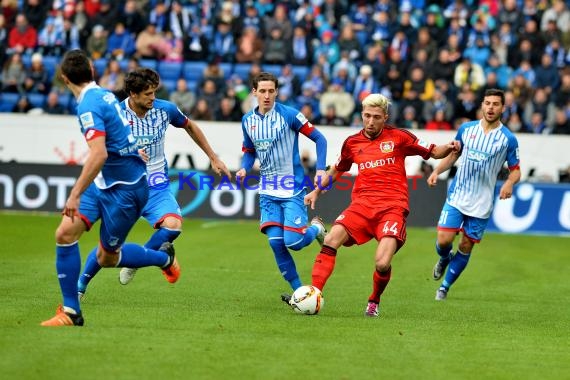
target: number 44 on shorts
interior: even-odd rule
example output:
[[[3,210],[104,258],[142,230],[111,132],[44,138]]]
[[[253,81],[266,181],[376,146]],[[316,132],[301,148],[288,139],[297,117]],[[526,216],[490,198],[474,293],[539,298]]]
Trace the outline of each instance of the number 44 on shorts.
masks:
[[[388,232],[390,232],[394,235],[398,235],[399,234],[398,227],[398,222],[396,222],[386,221],[382,230],[384,234],[388,234]]]

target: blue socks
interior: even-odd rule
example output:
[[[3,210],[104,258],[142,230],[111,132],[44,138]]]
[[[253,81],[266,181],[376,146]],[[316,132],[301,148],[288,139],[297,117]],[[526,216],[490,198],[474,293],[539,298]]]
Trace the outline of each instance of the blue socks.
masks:
[[[440,247],[436,240],[436,246],[435,244],[437,254],[440,256],[440,261],[443,263],[448,264],[451,258],[451,255],[452,245],[450,245],[446,247]]]
[[[296,251],[300,250],[310,244],[314,241],[319,231],[317,226],[312,225],[307,227],[304,234],[299,233],[291,231],[284,231],[284,243],[286,247]]]
[[[445,289],[449,289],[452,284],[457,280],[467,265],[469,261],[471,254],[464,254],[458,250],[451,260],[443,281],[441,286],[445,288]]]
[[[282,276],[290,285],[293,290],[295,290],[302,285],[301,281],[298,274],[294,260],[284,243],[284,240],[282,235],[282,230],[278,227],[269,227],[266,231],[269,240],[269,244],[273,252],[278,267]]]
[[[97,257],[97,252],[98,248],[96,246],[90,253],[87,257],[84,268],[83,273],[80,277],[77,284],[79,292],[85,293],[87,286],[91,280],[99,271],[102,267],[98,264]]]
[[[78,243],[77,241],[68,245],[56,245],[56,268],[61,291],[63,298],[63,306],[74,310],[77,314],[81,314],[77,291],[77,284],[81,267],[81,261]]]
[[[172,230],[165,228],[159,228],[151,237],[147,243],[145,243],[144,247],[149,248],[153,250],[158,250],[164,242],[172,242],[180,235],[181,231],[177,230]]]

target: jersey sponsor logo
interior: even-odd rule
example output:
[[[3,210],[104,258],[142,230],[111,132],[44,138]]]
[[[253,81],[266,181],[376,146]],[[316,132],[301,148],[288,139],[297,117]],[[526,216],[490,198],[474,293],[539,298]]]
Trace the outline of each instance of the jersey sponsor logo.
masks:
[[[467,159],[473,162],[480,162],[484,161],[490,156],[488,153],[470,149],[467,153]]]
[[[395,158],[393,157],[388,157],[388,158],[369,161],[364,162],[359,164],[359,170],[361,171],[367,169],[371,169],[384,166],[386,165],[390,165],[395,164]]]
[[[424,140],[420,139],[416,142],[418,143],[416,144],[426,149],[429,149],[429,146],[430,144]]]
[[[95,125],[93,117],[92,112],[87,112],[80,115],[79,118],[82,126],[86,129]]]
[[[255,148],[255,150],[259,152],[263,152],[268,150],[272,143],[272,140],[270,139],[260,139],[262,140],[257,140],[254,142]]]
[[[380,143],[380,150],[384,153],[389,153],[393,152],[394,148],[394,142],[392,141],[384,141]]]
[[[300,112],[296,115],[296,117],[301,123],[303,126],[306,123],[308,123],[308,121],[304,115]],[[309,125],[309,127],[312,127],[312,125]]]
[[[143,147],[149,145],[153,140],[154,136],[152,135],[138,135],[140,136],[136,136],[136,145],[139,147]]]

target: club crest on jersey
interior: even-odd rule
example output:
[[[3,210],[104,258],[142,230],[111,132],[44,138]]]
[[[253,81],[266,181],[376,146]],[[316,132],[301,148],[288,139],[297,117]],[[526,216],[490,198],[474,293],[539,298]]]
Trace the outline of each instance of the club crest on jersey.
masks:
[[[384,153],[389,153],[393,152],[394,148],[394,142],[392,141],[384,141],[380,143],[380,150]]]
[[[85,113],[84,113],[79,116],[80,120],[82,126],[86,129],[95,125],[92,113],[91,112],[87,112]]]

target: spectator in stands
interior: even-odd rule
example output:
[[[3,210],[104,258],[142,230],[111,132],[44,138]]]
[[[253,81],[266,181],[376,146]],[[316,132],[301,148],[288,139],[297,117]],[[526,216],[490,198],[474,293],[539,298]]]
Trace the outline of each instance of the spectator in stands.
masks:
[[[333,78],[339,78],[339,72],[342,71],[346,72],[346,76],[350,82],[354,82],[357,76],[358,70],[353,60],[350,59],[348,51],[343,51],[341,54],[341,59],[332,67],[331,76]],[[371,55],[377,54],[377,49],[370,47],[367,52],[367,57],[369,53]],[[372,63],[371,65],[370,60],[366,59],[366,64],[370,65],[373,69],[374,74],[374,69]],[[379,66],[379,60],[373,63]],[[375,77],[381,77],[378,73]],[[351,91],[349,90],[345,87],[346,91]],[[345,83],[342,84],[345,86]]]
[[[532,87],[526,78],[521,74],[512,76],[508,88],[512,91],[517,101],[520,105],[524,105],[530,100],[533,91]]]
[[[73,23],[79,34],[80,47],[85,48],[87,39],[91,34],[91,26],[89,18],[92,17],[87,12],[85,2],[80,0],[76,3],[75,7],[75,11],[73,17]]]
[[[14,106],[12,110],[12,112],[17,113],[27,113],[34,108],[33,106],[26,95],[21,95],[17,102]]]
[[[445,48],[441,48],[438,53],[438,57],[434,64],[431,73],[430,71],[431,76],[434,81],[440,79],[444,80],[448,82],[452,82],[453,81],[456,65],[450,61],[449,56],[449,51]]]
[[[561,83],[559,89],[554,93],[553,100],[554,104],[559,108],[564,108],[570,106],[570,71],[567,70],[562,73],[561,78]]]
[[[0,81],[2,85],[2,92],[23,93],[23,87],[26,76],[26,70],[23,64],[21,56],[19,53],[15,53],[8,57],[3,67],[1,76]]]
[[[549,134],[550,130],[547,126],[543,119],[542,113],[538,112],[534,112],[531,116],[529,123],[525,124],[526,128],[520,132],[525,132],[535,134]]]
[[[428,27],[421,27],[418,31],[417,41],[412,48],[413,51],[417,51],[419,49],[424,49],[427,53],[428,57],[430,57],[431,62],[434,63],[438,55],[437,53],[438,49],[437,42],[431,37]]]
[[[516,100],[514,95],[512,91],[508,90],[505,93],[505,102],[504,109],[501,120],[503,124],[512,126],[511,117],[514,113],[518,115],[518,119],[522,121],[523,108]]]
[[[404,81],[404,87],[402,97],[401,106],[404,108],[412,107],[414,110],[414,117],[416,114],[422,123],[426,121],[421,119],[424,102],[432,100],[435,92],[435,84],[431,78],[427,78],[423,69],[419,66],[412,66],[411,72],[409,78]]]
[[[1,12],[0,14],[0,67],[3,67],[4,63],[6,59],[6,50],[8,43],[8,29],[6,26],[5,21],[5,17]]]
[[[276,28],[280,29],[282,38],[288,43],[291,41],[293,34],[293,27],[287,13],[287,8],[284,4],[280,4],[275,7],[275,10],[272,16],[268,16],[264,18],[264,26],[265,34],[268,35]]]
[[[311,120],[317,120],[320,116],[319,106],[319,102],[316,96],[316,91],[311,83],[305,82],[302,86],[301,96],[295,97],[296,107],[302,110],[304,106],[308,106],[311,110]],[[308,118],[310,116],[304,113],[302,113]]]
[[[125,77],[125,73],[122,69],[119,63],[116,59],[109,59],[107,63],[106,67],[104,71],[100,77],[98,82],[100,86],[109,90],[113,92],[113,93],[117,93],[123,89],[124,81]]]
[[[388,48],[390,50],[398,50],[403,60],[408,59],[412,45],[410,43],[404,31],[397,30],[392,39]],[[378,44],[375,45],[378,46]]]
[[[168,15],[169,19],[169,29],[177,39],[183,40],[187,36],[191,29],[193,24],[197,22],[197,20],[194,20],[192,16],[188,7],[183,7],[180,1],[176,0],[172,2],[170,11]]]
[[[223,91],[225,86],[225,78],[226,74],[220,66],[219,59],[213,59],[209,61],[202,74],[202,80],[199,84],[200,87],[203,87],[205,81],[210,80],[215,83],[216,87],[219,91]]]
[[[517,0],[504,0],[502,6],[500,10],[497,18],[498,24],[507,24],[512,26],[513,30],[519,30],[522,25],[521,20],[523,20],[522,15],[520,8],[517,3]]]
[[[220,22],[217,26],[210,46],[210,50],[215,56],[219,58],[224,62],[230,62],[230,63],[234,61],[236,48],[235,44],[234,37],[231,31],[231,25],[224,22]]]
[[[56,92],[51,92],[47,95],[46,102],[42,108],[44,113],[48,114],[57,115],[61,115],[69,113],[67,109],[63,105],[59,103],[59,94]]]
[[[46,19],[48,15],[48,11],[50,10],[51,2],[47,1],[33,0],[24,0],[23,3],[22,12],[25,16],[28,23],[38,30],[43,26]],[[16,17],[16,23],[18,22]]]
[[[301,82],[298,76],[294,73],[291,64],[286,64],[281,67],[281,71],[278,76],[279,91],[279,95],[283,95],[287,99],[291,99],[299,95],[301,91]]]
[[[157,33],[164,33],[168,28],[169,21],[167,4],[161,0],[157,0],[154,6],[149,13],[148,22],[155,25]]]
[[[353,26],[348,22],[343,24],[338,39],[338,45],[342,58],[344,52],[348,52],[347,56],[350,61],[355,61],[359,60],[362,56],[362,47],[359,42],[354,33]],[[339,2],[334,2],[334,6],[338,5],[340,7]],[[324,4],[328,4],[328,0],[327,2]]]
[[[15,19],[18,12],[19,0],[3,0],[0,4],[0,12],[5,18],[5,24],[8,29],[12,27]]]
[[[220,24],[224,24],[228,26],[228,30],[230,34],[234,37],[240,34],[241,31],[239,30],[240,24],[238,19],[234,15],[233,10],[233,6],[231,1],[223,1],[221,5],[220,9],[215,18],[214,26],[217,30]]]
[[[208,104],[205,99],[198,99],[198,100],[195,105],[190,114],[192,120],[197,120],[210,121],[214,120],[213,115],[211,111],[208,106]]]
[[[551,56],[544,52],[541,59],[541,64],[534,69],[535,75],[535,86],[540,88],[544,88],[546,92],[549,97],[552,95],[554,90],[558,89],[560,82],[560,78],[559,73],[557,67],[553,64]]]
[[[361,46],[367,46],[369,42],[369,38],[371,31],[372,20],[370,16],[369,7],[367,3],[363,1],[360,1],[355,4],[353,4],[349,13],[349,19],[351,23],[354,30],[356,36]]]
[[[191,112],[196,102],[196,96],[193,92],[188,89],[188,84],[185,78],[178,78],[176,85],[176,89],[170,94],[169,99],[172,102],[177,105],[184,114],[189,115]]]
[[[291,57],[291,63],[295,65],[300,65],[307,66],[311,65],[312,61],[313,51],[312,45],[309,38],[307,37],[305,29],[299,26],[295,26],[293,33],[293,36],[290,48],[292,52]]]
[[[554,39],[549,42],[545,48],[544,53],[549,55],[554,64],[558,69],[562,69],[566,67],[568,61],[569,63],[570,61],[566,55],[566,51],[561,44],[560,40]]]
[[[63,51],[79,49],[81,45],[80,41],[80,35],[79,31],[76,26],[70,18],[68,18],[63,20],[62,37],[62,47]]]
[[[373,21],[371,35],[371,40],[375,43],[384,45],[390,43],[390,39],[392,34],[390,24],[390,19],[388,13],[385,11],[378,11],[373,13],[372,18]]]
[[[107,51],[107,35],[102,25],[95,25],[92,30],[92,34],[88,37],[86,49],[88,54],[91,59],[96,60],[104,57]]]
[[[351,93],[346,92],[342,86],[342,82],[336,78],[334,78],[328,87],[326,92],[323,93],[320,98],[320,104],[319,109],[322,116],[321,118],[330,118],[333,116],[329,109],[330,106],[334,107],[334,116],[340,118],[342,122],[342,125],[347,125],[355,108],[355,103]],[[340,125],[338,123],[334,125]]]
[[[121,20],[124,24],[127,31],[133,35],[137,35],[143,30],[146,23],[143,14],[137,8],[137,4],[136,0],[126,0],[121,17]]]
[[[91,25],[100,25],[104,28],[106,35],[107,35],[113,31],[115,26],[120,20],[121,2],[117,1],[109,0],[100,0],[100,8],[95,17],[91,20]]]
[[[17,14],[15,21],[15,25],[10,29],[8,40],[8,53],[14,53],[31,55],[37,46],[37,32],[34,26],[30,25],[25,15],[23,14]]]
[[[219,121],[234,122],[241,121],[242,115],[234,99],[227,96],[221,97],[219,108],[214,115],[214,120]]]
[[[477,120],[477,111],[479,107],[479,103],[475,92],[467,82],[462,87],[460,92],[459,92],[454,110],[454,113],[456,120],[462,120],[457,122],[468,120]]]
[[[485,68],[488,60],[491,55],[491,50],[482,37],[477,37],[473,45],[464,50],[463,55],[465,57],[470,58],[471,62],[479,65],[483,68]]]
[[[470,61],[469,57],[464,57],[461,62],[457,66],[455,70],[454,77],[454,83],[457,88],[462,88],[466,83],[474,91],[479,91],[485,84],[485,78],[483,68],[479,65]]]
[[[486,77],[490,72],[494,73],[497,79],[497,87],[503,90],[507,88],[509,79],[512,73],[512,69],[505,64],[501,63],[498,54],[491,54],[487,62],[486,68],[484,70]]]
[[[240,18],[241,24],[240,30],[244,30],[246,27],[251,27],[257,30],[258,35],[262,36],[263,32],[264,32],[263,25],[262,21],[257,12],[257,8],[255,6],[253,1],[247,0],[245,6],[245,12],[244,17]]]
[[[425,130],[446,130],[448,131],[453,129],[452,124],[447,120],[452,120],[446,118],[444,109],[436,109],[436,110],[431,119],[426,119],[428,120],[425,126]]]
[[[323,111],[325,112],[321,111],[321,116],[316,123],[319,125],[332,126],[341,127],[347,125],[347,121],[343,118],[337,115],[335,106],[331,104],[327,105]]]
[[[454,106],[452,102],[448,100],[444,93],[439,89],[435,89],[434,94],[432,99],[423,103],[422,116],[423,120],[428,121],[434,121],[439,122],[442,120],[453,120],[453,114]],[[435,116],[438,111],[443,111],[443,116],[440,120]]]
[[[127,30],[122,22],[118,22],[115,26],[113,31],[110,35],[108,39],[107,50],[106,56],[119,60],[119,61],[134,54],[136,50],[135,44],[135,40],[130,32]]]
[[[241,36],[237,41],[236,62],[239,63],[243,63],[260,62],[263,56],[263,42],[259,36],[256,28],[251,26],[245,28]]]
[[[543,12],[540,22],[540,30],[543,32],[547,31],[549,23],[553,20],[556,25],[557,29],[565,32],[569,30],[570,26],[570,12],[564,0],[552,0],[552,5],[547,9]]]
[[[536,85],[535,81],[536,77],[535,72],[532,66],[529,61],[525,59],[521,61],[519,67],[515,68],[515,69],[512,75],[517,76],[522,75],[532,88]]]
[[[183,51],[184,59],[190,61],[203,61],[207,60],[210,55],[209,48],[209,41],[203,33],[201,28],[199,24],[193,24],[190,31],[187,35],[184,40],[184,46]]]
[[[136,53],[138,57],[145,59],[155,59],[155,60],[159,58],[159,54],[156,47],[162,43],[163,35],[157,31],[156,27],[153,23],[149,23],[144,30],[140,32],[137,36],[135,45],[136,47]]]
[[[31,62],[30,66],[26,71],[26,77],[23,84],[23,91],[29,94],[34,93],[47,94],[51,86],[50,79],[46,70],[43,63],[43,56],[39,53],[34,53],[31,58]]]
[[[263,43],[264,47],[263,56],[263,62],[269,64],[278,64],[282,65],[290,61],[290,43],[283,37],[281,28],[275,28],[270,31],[268,36]]]
[[[556,109],[555,114],[555,119],[552,130],[552,134],[561,134],[570,135],[570,119],[568,113],[563,109]]]
[[[361,97],[363,93],[374,93],[378,92],[378,84],[375,79],[372,75],[372,68],[368,65],[364,65],[360,67],[359,74],[356,79],[353,92],[353,96],[355,103],[359,103],[361,101]]]
[[[448,52],[448,57],[450,62],[456,65],[460,63],[462,58],[463,50],[457,35],[453,34],[448,36],[446,43],[444,47]]]
[[[55,19],[50,17],[46,21],[44,27],[40,31],[38,38],[38,52],[45,56],[49,55],[56,56],[62,56],[64,47],[63,46],[64,42],[63,29],[56,27]]]
[[[548,95],[546,90],[542,88],[535,88],[532,98],[524,105],[523,122],[528,125],[532,124],[532,118],[535,113],[540,113],[541,119],[547,128],[551,129],[554,123],[556,107],[553,103],[549,101]]]
[[[423,124],[419,122],[416,116],[416,111],[414,107],[409,105],[404,107],[402,113],[398,122],[399,128],[412,129],[420,129]]]
[[[389,113],[395,117],[398,115],[398,107],[402,97],[404,87],[404,83],[405,79],[397,64],[393,63],[389,63],[388,69],[385,81],[383,82],[382,93],[390,93],[392,101],[392,108]]]
[[[198,93],[198,100],[205,100],[209,108],[214,116],[218,111],[220,102],[223,92],[219,91],[218,87],[214,81],[210,79],[206,79],[203,83]]]

